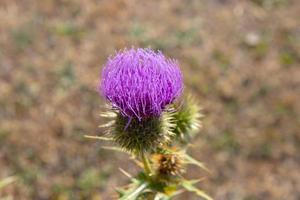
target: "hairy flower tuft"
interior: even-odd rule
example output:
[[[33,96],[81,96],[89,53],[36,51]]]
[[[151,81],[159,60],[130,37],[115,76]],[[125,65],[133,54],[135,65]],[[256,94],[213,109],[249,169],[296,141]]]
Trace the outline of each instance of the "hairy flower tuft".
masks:
[[[126,49],[109,58],[103,69],[101,82],[98,87],[98,91],[109,101],[112,103],[113,107],[118,108],[123,115],[130,118],[134,117],[140,120],[147,117],[160,116],[164,108],[175,100],[182,93],[183,85],[182,74],[179,68],[177,60],[167,58],[159,51],[154,51],[150,49],[133,48],[128,50]]]

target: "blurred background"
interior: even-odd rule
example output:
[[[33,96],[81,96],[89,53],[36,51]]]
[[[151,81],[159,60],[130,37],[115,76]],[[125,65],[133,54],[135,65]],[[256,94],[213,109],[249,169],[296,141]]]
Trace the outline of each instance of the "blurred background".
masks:
[[[120,167],[134,174],[138,170],[133,162],[128,159],[127,155],[102,149],[101,146],[109,144],[83,138],[83,134],[100,135],[103,131],[97,127],[101,122],[99,115],[105,101],[96,93],[96,86],[101,68],[108,56],[125,47],[150,47],[161,50],[167,55],[179,60],[183,71],[186,85],[185,91],[193,94],[202,106],[205,117],[202,122],[204,126],[190,151],[193,156],[206,164],[214,172],[210,175],[192,167],[187,175],[192,178],[207,177],[198,185],[217,200],[300,200],[300,194],[300,32],[300,0],[172,0],[168,1],[108,0],[0,0],[0,179],[13,175],[17,177],[16,181],[0,191],[0,197],[9,197],[16,200],[49,200],[113,199],[115,187],[125,185],[128,180],[118,169]],[[184,194],[177,199],[196,200],[196,196]]]

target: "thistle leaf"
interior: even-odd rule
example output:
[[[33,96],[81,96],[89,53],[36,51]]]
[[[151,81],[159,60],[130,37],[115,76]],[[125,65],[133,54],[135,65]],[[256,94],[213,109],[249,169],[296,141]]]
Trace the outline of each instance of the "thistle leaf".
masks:
[[[126,176],[131,179],[133,178],[133,176],[121,168],[118,169]]]
[[[185,159],[186,159],[186,163],[195,165],[203,169],[209,173],[211,174],[211,172],[202,162],[198,161],[187,154],[183,154]]]
[[[146,183],[139,184],[138,186],[131,189],[125,192],[124,196],[123,196],[118,200],[136,200],[139,195],[141,195],[148,186],[148,183],[144,182]]]
[[[204,180],[206,178],[202,178],[198,179],[190,180],[188,181],[193,184],[193,185],[198,183]]]
[[[206,200],[213,200],[213,198],[208,195],[203,191],[195,187],[191,181],[188,181],[186,180],[182,182],[181,185],[187,190],[191,192],[193,192],[199,196]]]
[[[119,197],[123,197],[126,193],[126,190],[123,188],[115,188],[115,190],[119,195]]]

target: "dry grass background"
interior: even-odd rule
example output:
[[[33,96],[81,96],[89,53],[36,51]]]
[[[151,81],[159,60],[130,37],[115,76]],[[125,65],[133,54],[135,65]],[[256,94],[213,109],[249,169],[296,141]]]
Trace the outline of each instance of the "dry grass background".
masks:
[[[176,0],[167,1],[108,0],[0,0],[0,178],[16,174],[18,180],[0,192],[0,196],[9,196],[15,200],[32,199],[56,199],[60,200],[71,199],[112,199],[115,187],[125,184],[127,179],[118,170],[119,166],[133,173],[137,170],[125,155],[101,149],[102,142],[91,141],[83,138],[83,134],[102,134],[97,126],[101,121],[98,115],[104,102],[95,90],[100,69],[106,58],[117,49],[134,46],[160,49],[166,54],[179,60],[185,77],[186,90],[194,94],[205,110],[204,128],[195,141],[191,152],[193,156],[207,164],[214,173],[209,175],[191,167],[189,177],[207,176],[206,180],[198,185],[203,188],[216,199],[225,200],[300,200],[300,117],[300,2],[296,0]],[[182,195],[180,199],[198,199],[191,195]]]

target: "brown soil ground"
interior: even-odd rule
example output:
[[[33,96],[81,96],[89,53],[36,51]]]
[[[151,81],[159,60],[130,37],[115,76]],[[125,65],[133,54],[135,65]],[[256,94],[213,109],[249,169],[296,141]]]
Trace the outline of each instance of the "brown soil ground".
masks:
[[[81,199],[106,200],[113,199],[114,188],[127,183],[127,179],[118,171],[119,166],[134,174],[137,169],[126,155],[101,149],[105,143],[83,139],[83,134],[102,134],[96,126],[101,123],[99,115],[105,101],[96,93],[96,86],[101,68],[110,54],[119,49],[133,46],[160,49],[166,54],[179,60],[185,77],[186,91],[192,93],[202,105],[205,116],[203,123],[204,127],[198,136],[190,152],[193,156],[207,164],[213,173],[209,175],[193,168],[189,172],[188,177],[208,177],[198,185],[218,200],[296,200],[300,199],[300,0],[178,0],[162,1],[113,0],[0,0],[0,179],[12,175],[19,177],[16,182],[6,187],[0,193],[0,197],[9,196],[14,200]],[[199,199],[191,194],[184,194],[177,199]]]

